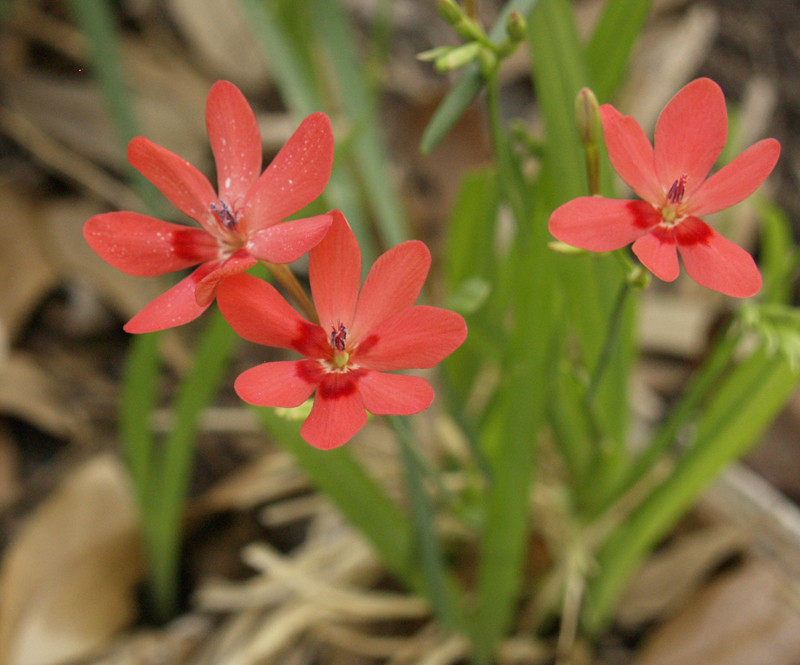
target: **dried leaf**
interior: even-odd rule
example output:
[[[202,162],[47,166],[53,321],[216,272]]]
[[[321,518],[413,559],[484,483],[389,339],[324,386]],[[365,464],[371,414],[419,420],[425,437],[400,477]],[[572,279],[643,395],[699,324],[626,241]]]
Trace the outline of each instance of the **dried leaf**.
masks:
[[[667,547],[651,557],[633,581],[621,603],[617,617],[623,627],[633,629],[672,611],[695,591],[714,568],[721,564],[724,560],[736,554],[749,540],[742,531],[728,526],[716,526],[681,536]]]
[[[104,645],[115,632],[130,623],[135,613],[134,587],[140,579],[141,569],[135,526],[135,511],[126,476],[116,458],[109,455],[92,460],[79,469],[27,519],[6,553],[0,571],[0,661],[9,665],[60,665],[88,655]]]
[[[69,438],[77,429],[76,416],[66,407],[61,388],[55,379],[32,359],[19,351],[11,355],[6,362],[0,365],[0,412],[12,415],[58,438]]]
[[[793,665],[800,661],[800,613],[797,608],[797,598],[789,599],[790,586],[772,569],[757,561],[751,561],[741,568],[721,577],[698,593],[681,613],[660,626],[646,640],[635,661],[636,665]]]
[[[0,226],[0,325],[5,327],[9,338],[14,338],[43,298],[58,283],[58,277],[52,265],[43,254],[37,240],[34,212],[30,201],[22,196],[7,182],[0,186],[0,219],[5,220]]]
[[[208,63],[216,75],[230,80],[245,90],[263,89],[267,82],[268,72],[254,37],[245,20],[240,3],[235,0],[170,0],[166,5],[181,30],[196,49]]]

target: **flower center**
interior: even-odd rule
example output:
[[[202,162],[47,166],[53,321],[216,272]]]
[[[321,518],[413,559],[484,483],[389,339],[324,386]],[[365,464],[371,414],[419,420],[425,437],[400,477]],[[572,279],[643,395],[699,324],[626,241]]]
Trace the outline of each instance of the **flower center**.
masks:
[[[332,330],[330,334],[330,343],[333,350],[333,362],[336,367],[340,369],[345,367],[349,360],[349,354],[346,350],[346,344],[347,330],[343,323],[338,322],[338,328],[332,325]]]
[[[237,227],[238,222],[234,213],[230,206],[224,201],[220,200],[219,205],[213,202],[210,205],[211,211],[216,214],[223,226],[229,231],[233,231]]]
[[[688,180],[688,175],[684,174],[672,184],[672,185],[667,195],[667,200],[673,204],[678,204],[682,202],[685,192],[685,186]]]
[[[682,221],[683,215],[680,211],[681,206],[685,193],[685,189],[688,179],[688,175],[684,174],[674,181],[667,194],[667,203],[661,210],[662,217],[664,221],[665,226],[671,227]]]

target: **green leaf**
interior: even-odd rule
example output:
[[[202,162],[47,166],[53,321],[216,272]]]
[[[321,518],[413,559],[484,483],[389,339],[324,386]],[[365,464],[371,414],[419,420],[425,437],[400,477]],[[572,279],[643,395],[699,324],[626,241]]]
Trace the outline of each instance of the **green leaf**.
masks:
[[[150,479],[153,504],[149,506],[147,518],[151,521],[145,531],[152,573],[155,577],[154,600],[162,618],[168,618],[177,607],[180,563],[181,524],[183,519],[197,432],[198,419],[201,412],[217,394],[231,355],[238,338],[216,308],[208,319],[195,351],[193,364],[187,375],[183,377],[173,405],[173,423]]]
[[[373,479],[367,474],[362,465],[353,458],[345,447],[324,451],[312,447],[301,438],[299,433],[300,423],[280,418],[271,408],[253,408],[267,432],[285,449],[290,452],[310,478],[314,485],[331,498],[352,525],[360,529],[372,543],[389,569],[414,590],[424,593],[425,589],[420,572],[414,564],[414,541],[412,527],[409,521],[389,499]]]
[[[426,128],[420,146],[420,151],[424,154],[429,154],[446,135],[479,93],[483,86],[483,77],[477,64],[467,66],[458,81],[444,99]],[[506,27],[508,18],[512,11],[516,11],[524,17],[528,16],[536,5],[539,0],[510,0],[506,4],[493,25],[487,37],[498,46],[506,36]]]
[[[412,514],[412,526],[414,530],[414,547],[421,561],[421,571],[428,598],[439,620],[451,629],[464,635],[468,632],[464,610],[463,594],[448,570],[435,524],[434,508],[423,481],[423,472],[418,454],[413,448],[415,442],[406,422],[399,416],[387,416],[400,440],[402,459],[406,474],[406,486]]]
[[[353,127],[352,148],[355,165],[371,209],[375,214],[378,232],[384,247],[391,247],[407,239],[409,235],[406,222],[387,167],[389,162],[379,131],[380,124],[378,116],[376,95],[369,85],[360,56],[356,49],[358,41],[340,4],[329,0],[310,0],[309,11],[318,40],[328,45],[334,75],[332,81],[336,83],[336,97]]]
[[[256,37],[287,106],[299,116],[306,116],[316,111],[326,109],[321,89],[323,83],[315,77],[310,65],[313,58],[303,58],[302,45],[295,41],[273,2],[254,0],[240,0],[250,27]],[[341,141],[337,146],[337,155],[332,174],[324,195],[332,207],[345,211],[349,223],[358,237],[364,260],[365,271],[374,261],[378,254],[367,221],[367,216],[361,201],[358,185],[350,172],[340,167],[340,155],[342,147]],[[297,12],[303,8],[302,4],[294,7],[290,23],[297,25]],[[307,38],[309,31],[305,30],[298,38]]]
[[[799,378],[786,359],[777,356],[770,358],[760,350],[734,370],[722,384],[696,423],[697,433],[691,448],[682,456],[670,477],[649,496],[604,545],[597,558],[599,574],[590,586],[584,623],[588,632],[595,635],[607,626],[621,593],[645,556],[668,532],[720,471],[754,445],[796,389]]]
[[[593,85],[593,89],[601,103],[608,101],[618,88],[624,75],[633,46],[648,17],[651,4],[650,0],[609,0],[606,4],[585,51],[585,58]]]
[[[154,462],[152,458],[153,440],[150,423],[150,417],[156,402],[160,368],[158,349],[158,332],[132,336],[131,343],[127,353],[122,385],[120,411],[120,437],[141,504],[150,505],[150,498],[157,490],[151,483]]]

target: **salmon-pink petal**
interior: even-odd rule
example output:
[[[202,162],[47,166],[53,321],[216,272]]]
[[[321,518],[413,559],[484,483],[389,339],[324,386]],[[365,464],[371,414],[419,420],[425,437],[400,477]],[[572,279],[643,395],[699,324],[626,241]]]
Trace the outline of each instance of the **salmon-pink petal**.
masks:
[[[774,139],[765,139],[752,146],[704,182],[687,203],[684,209],[685,214],[700,217],[727,208],[743,200],[752,194],[773,170],[780,154],[780,143]]]
[[[654,145],[655,169],[664,191],[668,191],[674,182],[686,175],[685,198],[690,197],[697,190],[712,168],[723,148],[727,138],[727,113],[723,91],[714,81],[701,77],[689,83],[677,93],[662,111],[656,126]]]
[[[89,245],[101,258],[114,267],[128,274],[138,276],[155,276],[179,270],[216,258],[218,247],[216,240],[204,230],[170,223],[132,212],[112,212],[94,216],[87,221],[83,229],[83,235]]]
[[[467,335],[467,328],[463,317],[452,311],[429,306],[414,306],[394,315],[367,332],[351,355],[351,361],[366,368],[382,371],[389,371],[401,369],[419,369],[433,367],[462,344]]]
[[[208,306],[214,299],[216,290],[220,281],[224,278],[244,272],[256,264],[257,260],[251,256],[244,250],[240,250],[235,253],[218,268],[201,280],[198,284],[195,292],[195,296],[199,305],[204,306]]]
[[[647,268],[660,279],[667,281],[674,281],[678,276],[680,271],[674,235],[671,231],[658,227],[652,232],[639,238],[632,246],[632,250]]]
[[[749,297],[756,294],[762,286],[762,277],[752,257],[744,250],[726,238],[717,233],[700,219],[690,217],[675,228],[676,239],[683,263],[689,276],[699,284],[727,295],[740,298]]]
[[[233,207],[237,205],[260,175],[262,162],[262,147],[260,131],[254,114],[246,99],[236,86],[227,81],[219,81],[211,87],[206,104],[206,124],[210,142],[215,159],[218,179],[219,198]]]
[[[246,274],[240,274],[225,278],[218,286],[216,296],[218,305],[224,317],[240,337],[255,343],[294,350],[308,358],[324,358],[330,355],[330,347],[326,333],[322,328],[303,319],[269,283]]]
[[[320,323],[326,330],[331,326],[338,328],[339,322],[349,329],[352,323],[357,301],[361,279],[362,262],[360,249],[355,235],[341,212],[336,210],[330,212],[333,221],[324,239],[309,252],[309,277],[312,294],[319,318]]]
[[[358,385],[365,408],[371,413],[377,415],[408,415],[417,413],[427,408],[433,400],[434,392],[429,383],[421,377],[396,374],[390,374],[374,371],[369,371],[360,378]]]
[[[309,360],[285,361],[264,363],[245,371],[235,380],[234,387],[239,397],[248,403],[260,406],[290,408],[298,407],[313,394],[323,376],[323,370],[318,362]]]
[[[600,112],[605,142],[609,157],[615,171],[634,191],[640,198],[655,204],[661,204],[664,198],[664,191],[655,173],[653,148],[643,129],[633,117],[620,114],[613,106],[607,104],[600,107]]]
[[[131,140],[128,146],[127,155],[129,163],[141,173],[154,185],[182,212],[199,223],[211,234],[217,235],[217,224],[210,205],[217,202],[217,196],[210,182],[201,172],[184,159],[140,136]]]
[[[367,422],[367,415],[358,388],[358,377],[354,372],[327,374],[320,383],[310,415],[303,424],[300,431],[301,435],[308,443],[317,448],[327,450],[341,446],[354,436]]]
[[[124,326],[124,330],[129,333],[144,333],[167,329],[187,323],[197,318],[207,309],[208,305],[202,306],[198,305],[195,296],[195,288],[199,281],[218,266],[218,262],[214,261],[201,265],[191,274],[152,301],[141,310]]]
[[[277,223],[297,212],[318,197],[327,185],[333,164],[334,142],[330,119],[323,113],[317,112],[306,118],[253,186],[247,195],[241,217],[244,232],[251,232]]]
[[[428,273],[431,262],[430,252],[423,242],[413,240],[404,242],[387,251],[378,258],[371,268],[358,298],[355,317],[350,331],[350,340],[355,343],[367,332],[383,320],[413,305],[418,297]]]
[[[293,262],[308,252],[324,238],[331,224],[333,218],[329,213],[312,217],[285,222],[264,228],[250,235],[246,247],[249,252],[259,260],[279,264],[283,264]]]
[[[562,205],[552,213],[549,223],[550,233],[559,240],[570,245],[591,251],[601,252],[619,249],[629,244],[662,222],[662,215],[649,202],[619,200],[596,197],[579,197]]]

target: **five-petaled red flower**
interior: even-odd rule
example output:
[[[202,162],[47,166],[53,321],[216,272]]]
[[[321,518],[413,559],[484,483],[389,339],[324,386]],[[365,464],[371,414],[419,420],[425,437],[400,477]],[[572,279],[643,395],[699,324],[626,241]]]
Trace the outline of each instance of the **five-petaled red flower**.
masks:
[[[633,251],[648,269],[665,281],[675,280],[679,273],[677,247],[689,276],[701,285],[735,297],[750,297],[760,289],[762,281],[758,268],[748,253],[710,228],[700,217],[734,205],[753,193],[774,168],[780,153],[780,144],[772,138],[758,142],[706,180],[727,139],[727,115],[723,93],[717,84],[704,77],[688,84],[674,96],[658,118],[653,147],[638,123],[631,116],[623,116],[610,105],[603,105],[600,110],[608,154],[614,169],[643,201],[625,201],[594,197],[581,197],[564,204],[552,214],[549,225],[552,235],[565,243],[591,251],[607,251],[619,249],[633,242]]]
[[[132,212],[114,212],[94,216],[84,226],[84,236],[91,247],[107,262],[126,273],[138,276],[160,275],[200,264],[191,274],[143,308],[124,326],[127,332],[140,333],[170,328],[195,319],[212,303],[220,279],[246,270],[259,261],[288,264],[306,253],[323,238],[332,220],[330,214],[280,223],[322,194],[332,169],[334,145],[330,121],[324,113],[315,113],[307,117],[262,174],[262,137],[254,114],[241,92],[230,82],[219,81],[210,89],[206,107],[206,125],[217,168],[219,195],[205,176],[185,160],[140,136],[129,143],[127,160],[183,212],[201,225],[200,229],[174,224]]]
[[[311,289],[321,325],[313,324],[301,317],[270,284],[244,273],[225,279],[219,286],[217,297],[219,309],[239,336],[256,343],[293,350],[305,356],[305,360],[270,362],[251,368],[237,378],[234,389],[243,400],[261,406],[298,407],[316,391],[313,407],[300,432],[304,439],[316,448],[329,449],[343,445],[367,422],[367,411],[376,414],[414,414],[430,406],[435,393],[422,377],[385,373],[393,370],[432,367],[455,350],[467,337],[466,321],[457,313],[430,306],[414,306],[432,261],[427,247],[421,241],[405,241],[382,255],[373,265],[361,290],[361,254],[356,238],[341,212],[333,211],[334,220],[324,240],[309,253],[309,273]]]

